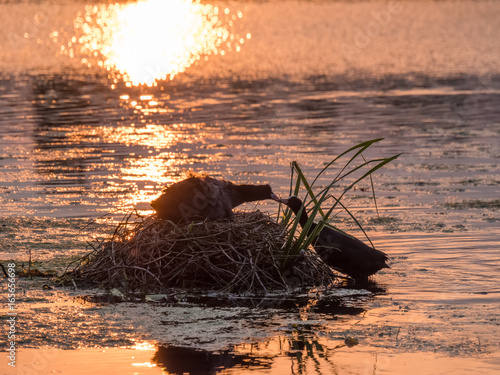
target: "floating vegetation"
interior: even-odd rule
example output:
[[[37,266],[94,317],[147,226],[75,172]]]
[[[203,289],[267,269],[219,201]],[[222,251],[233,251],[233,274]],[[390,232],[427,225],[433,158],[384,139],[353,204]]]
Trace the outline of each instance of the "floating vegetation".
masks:
[[[64,274],[60,279],[64,284],[73,283],[84,286],[98,286],[108,289],[116,288],[125,292],[159,293],[171,288],[182,288],[192,290],[209,290],[232,293],[265,293],[273,290],[289,290],[296,287],[317,286],[328,286],[337,280],[336,274],[311,250],[302,251],[285,271],[281,269],[286,234],[283,227],[266,214],[256,211],[252,212],[237,212],[232,219],[196,222],[176,225],[169,221],[160,220],[153,215],[134,221],[130,215],[119,223],[111,238],[92,245],[94,250],[80,261],[74,269]]]
[[[495,209],[500,208],[500,199],[486,200],[472,199],[474,200],[464,200],[460,202],[448,202],[443,205],[447,208],[462,210],[467,209]]]

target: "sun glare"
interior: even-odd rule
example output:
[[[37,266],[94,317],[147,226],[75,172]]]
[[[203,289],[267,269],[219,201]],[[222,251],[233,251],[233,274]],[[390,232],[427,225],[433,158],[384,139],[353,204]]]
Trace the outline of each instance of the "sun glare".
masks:
[[[171,79],[198,61],[211,55],[223,55],[230,50],[239,51],[244,39],[234,33],[234,21],[243,17],[241,11],[232,14],[229,8],[223,8],[190,0],[145,0],[137,2],[122,4],[89,5],[74,21],[75,36],[66,44],[61,47],[61,52],[70,56],[83,55],[82,62],[90,67],[97,65],[108,70],[113,77],[118,76],[130,85],[154,85],[158,80]]]

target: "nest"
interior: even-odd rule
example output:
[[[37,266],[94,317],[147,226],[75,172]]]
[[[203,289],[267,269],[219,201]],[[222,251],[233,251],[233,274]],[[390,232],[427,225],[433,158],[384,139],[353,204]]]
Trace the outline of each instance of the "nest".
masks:
[[[291,258],[282,256],[286,235],[284,228],[263,212],[250,212],[237,212],[232,219],[197,222],[179,225],[157,219],[154,215],[143,218],[138,222],[130,220],[130,216],[118,225],[112,237],[92,245],[94,250],[83,258],[73,270],[63,275],[62,280],[92,286],[98,285],[107,289],[116,288],[128,292],[159,293],[171,288],[198,289],[235,293],[265,293],[271,290],[323,285],[328,285],[336,280],[336,275],[311,249]],[[283,271],[283,264],[288,265]]]

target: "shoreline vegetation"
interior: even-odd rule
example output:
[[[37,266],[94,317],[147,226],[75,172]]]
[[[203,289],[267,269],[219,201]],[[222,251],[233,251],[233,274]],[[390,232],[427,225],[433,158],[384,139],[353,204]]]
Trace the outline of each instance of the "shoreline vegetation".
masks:
[[[290,195],[305,194],[305,207],[310,206],[307,226],[301,230],[295,217],[289,209],[279,212],[276,220],[259,211],[247,212],[237,212],[231,219],[217,220],[208,220],[177,225],[171,222],[158,219],[156,215],[140,216],[133,210],[118,224],[111,238],[90,245],[94,250],[69,266],[67,271],[57,280],[64,285],[75,285],[98,287],[108,290],[116,289],[122,293],[159,294],[175,288],[242,294],[264,294],[278,290],[286,291],[316,287],[328,288],[337,285],[346,278],[324,263],[312,249],[312,243],[323,227],[330,226],[327,219],[340,210],[346,211],[366,236],[366,234],[359,222],[342,201],[345,195],[360,181],[369,178],[375,205],[376,201],[372,178],[373,173],[399,156],[366,160],[362,153],[375,143],[383,139],[379,138],[358,144],[345,151],[328,163],[310,183],[297,162],[291,162]],[[314,186],[323,173],[333,167],[337,167],[337,173],[330,183],[319,188]],[[309,228],[317,217],[321,217],[314,231],[307,236]],[[338,164],[342,159],[344,163],[339,169]]]

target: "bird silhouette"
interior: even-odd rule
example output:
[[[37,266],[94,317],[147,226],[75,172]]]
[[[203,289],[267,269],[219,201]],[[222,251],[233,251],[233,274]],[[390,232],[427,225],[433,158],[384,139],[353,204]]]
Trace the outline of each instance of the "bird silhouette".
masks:
[[[330,266],[351,277],[358,281],[365,281],[372,275],[384,268],[389,268],[386,262],[388,258],[386,254],[367,245],[360,240],[348,234],[330,227],[324,227],[312,242],[314,249],[323,261]],[[292,196],[287,199],[281,199],[280,201],[288,206],[297,216],[303,206],[299,221],[301,227],[304,228],[308,220],[308,216],[302,201],[297,196]],[[310,227],[308,235],[312,233],[317,224],[313,223]]]
[[[279,201],[279,198],[274,194],[270,185],[239,185],[223,179],[217,179],[204,175],[196,175],[185,179],[172,185],[165,189],[161,195],[151,203],[159,218],[177,223],[183,221],[188,221],[208,219],[213,220],[227,218],[233,215],[232,209],[241,204],[254,201],[269,199]]]

